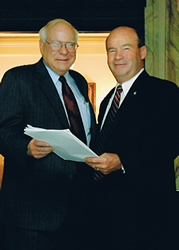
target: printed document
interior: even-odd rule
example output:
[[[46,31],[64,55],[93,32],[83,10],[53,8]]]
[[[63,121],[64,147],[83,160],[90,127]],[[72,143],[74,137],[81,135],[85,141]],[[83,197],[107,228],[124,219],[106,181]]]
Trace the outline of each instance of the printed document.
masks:
[[[74,135],[73,135],[69,129],[59,130],[53,130],[40,128],[27,125],[27,126],[24,130],[24,134],[25,134],[37,140],[48,142],[51,146],[55,148],[53,152],[65,160],[68,160],[81,162],[85,162],[84,159],[86,157],[98,157],[91,149]]]

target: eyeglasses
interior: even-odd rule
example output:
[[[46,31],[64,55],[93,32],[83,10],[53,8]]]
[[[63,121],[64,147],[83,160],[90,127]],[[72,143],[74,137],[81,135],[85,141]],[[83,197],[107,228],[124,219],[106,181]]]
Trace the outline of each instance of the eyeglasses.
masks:
[[[76,51],[76,49],[80,46],[76,43],[72,42],[63,43],[58,41],[51,42],[45,41],[50,46],[53,51],[57,51],[63,47],[64,45],[65,47],[68,51],[68,52],[72,52],[71,53]]]

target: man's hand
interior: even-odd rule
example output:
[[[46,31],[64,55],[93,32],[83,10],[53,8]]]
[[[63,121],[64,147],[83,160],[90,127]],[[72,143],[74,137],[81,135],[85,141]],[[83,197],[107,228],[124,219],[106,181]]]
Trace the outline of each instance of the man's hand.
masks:
[[[44,157],[50,153],[55,149],[49,145],[50,144],[42,141],[40,141],[33,139],[32,139],[28,145],[27,149],[27,154],[34,157],[34,158],[39,159]]]
[[[98,157],[87,157],[85,158],[85,162],[95,170],[98,171],[100,171],[102,174],[107,175],[122,168],[122,164],[118,155],[116,154],[109,153],[105,153]]]

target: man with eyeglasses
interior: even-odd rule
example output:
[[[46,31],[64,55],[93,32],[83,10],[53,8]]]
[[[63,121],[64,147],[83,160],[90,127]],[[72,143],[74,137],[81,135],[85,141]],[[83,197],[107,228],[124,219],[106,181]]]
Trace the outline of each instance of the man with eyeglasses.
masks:
[[[28,65],[14,68],[5,73],[0,88],[0,153],[5,157],[4,174],[2,188],[2,211],[0,218],[5,224],[7,249],[12,250],[26,250],[79,249],[88,249],[83,245],[82,226],[82,219],[83,201],[85,186],[88,180],[90,168],[81,162],[81,166],[75,162],[64,160],[53,153],[54,148],[47,143],[30,138],[23,133],[25,127],[29,124],[33,126],[40,127],[47,129],[66,129],[71,127],[68,113],[63,99],[62,90],[62,83],[59,79],[61,75],[64,77],[75,97],[80,113],[85,133],[86,142],[89,147],[95,128],[95,116],[90,102],[88,96],[88,86],[86,80],[78,72],[69,69],[75,63],[78,35],[76,29],[69,23],[62,19],[55,19],[49,23],[40,30],[40,49],[42,56],[39,62],[32,65]]]

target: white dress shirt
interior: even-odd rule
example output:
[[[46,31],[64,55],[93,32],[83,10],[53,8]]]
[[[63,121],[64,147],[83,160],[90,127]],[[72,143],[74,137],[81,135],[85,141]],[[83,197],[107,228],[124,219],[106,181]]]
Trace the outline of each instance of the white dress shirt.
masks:
[[[109,100],[108,104],[106,108],[106,109],[101,125],[100,129],[102,129],[104,123],[107,116],[108,112],[110,108],[116,92],[116,90],[119,84],[120,85],[121,85],[123,90],[121,93],[120,97],[120,101],[119,106],[120,107],[125,98],[127,94],[134,82],[141,73],[143,72],[144,68],[142,68],[136,75],[127,81],[121,84],[120,83],[117,83],[113,93],[110,99]]]

